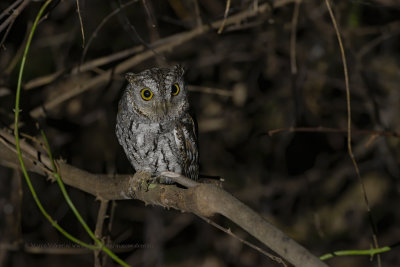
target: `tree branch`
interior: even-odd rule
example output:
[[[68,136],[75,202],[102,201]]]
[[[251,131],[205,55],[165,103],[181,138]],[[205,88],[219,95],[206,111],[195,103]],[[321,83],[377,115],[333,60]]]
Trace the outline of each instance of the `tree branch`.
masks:
[[[139,172],[134,175],[116,175],[112,177],[106,175],[92,174],[61,161],[55,161],[64,183],[102,199],[114,200],[131,199],[137,199],[149,204],[162,206],[196,214],[202,216],[209,217],[216,214],[220,214],[234,222],[271,249],[294,265],[311,267],[318,266],[328,266],[303,247],[283,233],[246,205],[218,186],[211,184],[201,184],[185,189],[174,185],[156,184],[147,184],[150,179],[148,174]],[[21,147],[28,170],[34,172],[47,175],[52,179],[48,158],[38,151],[31,153],[36,150],[26,142],[21,142]],[[0,163],[9,162],[8,166],[18,167],[16,155],[13,149],[13,139],[11,133],[0,129]]]

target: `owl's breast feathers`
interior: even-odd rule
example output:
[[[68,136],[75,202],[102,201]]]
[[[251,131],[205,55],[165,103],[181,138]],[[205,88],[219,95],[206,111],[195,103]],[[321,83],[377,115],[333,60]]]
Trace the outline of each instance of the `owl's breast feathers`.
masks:
[[[127,121],[123,120],[128,118],[118,118],[124,121],[117,122],[117,127],[116,131],[118,139],[129,159],[136,171],[141,170],[149,171],[154,175],[158,175],[164,171],[171,171],[180,173],[194,180],[197,180],[199,171],[197,139],[194,121],[188,113],[184,117],[179,120],[168,121],[159,123],[148,123],[136,122],[132,117]]]

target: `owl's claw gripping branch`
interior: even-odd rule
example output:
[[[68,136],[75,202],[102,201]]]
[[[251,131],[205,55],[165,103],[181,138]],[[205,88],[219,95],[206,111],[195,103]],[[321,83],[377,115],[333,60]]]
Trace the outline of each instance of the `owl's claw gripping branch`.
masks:
[[[136,192],[144,190],[145,191],[147,191],[149,187],[149,184],[153,183],[153,178],[152,178],[150,173],[145,171],[138,171],[133,175],[132,179],[129,180],[130,184],[129,189],[129,196],[132,198],[136,198]]]
[[[180,174],[173,172],[165,171],[167,172],[162,172],[161,175],[170,179],[174,182],[184,186],[188,188],[194,187],[198,185],[199,185],[199,183]]]

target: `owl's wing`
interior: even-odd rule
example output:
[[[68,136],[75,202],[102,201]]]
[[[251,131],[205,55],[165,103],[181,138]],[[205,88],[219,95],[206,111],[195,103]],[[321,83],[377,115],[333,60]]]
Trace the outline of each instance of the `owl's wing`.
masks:
[[[180,122],[176,123],[174,129],[174,133],[175,139],[180,155],[180,159],[182,166],[183,174],[189,178],[195,180],[197,180],[199,172],[199,166],[198,159],[199,161],[197,141],[196,128],[195,122],[191,116],[187,115]]]

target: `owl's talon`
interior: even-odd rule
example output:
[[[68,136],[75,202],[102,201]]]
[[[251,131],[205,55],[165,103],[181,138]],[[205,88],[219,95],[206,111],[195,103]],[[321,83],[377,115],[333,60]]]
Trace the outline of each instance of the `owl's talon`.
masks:
[[[150,180],[151,182],[152,178],[149,172],[138,170],[134,175],[134,183],[132,186],[134,190],[143,190],[147,191],[149,182]]]

